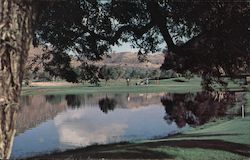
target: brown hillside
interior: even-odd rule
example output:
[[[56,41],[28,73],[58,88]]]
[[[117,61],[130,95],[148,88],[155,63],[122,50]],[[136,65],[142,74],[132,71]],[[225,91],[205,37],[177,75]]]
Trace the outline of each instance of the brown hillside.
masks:
[[[93,63],[97,65],[103,65],[118,66],[125,67],[144,68],[159,68],[163,62],[164,61],[164,57],[163,53],[159,53],[149,54],[148,57],[148,62],[144,62],[142,63],[138,61],[137,53],[129,52],[121,52],[119,53],[114,53],[110,54],[110,58],[108,57],[103,57],[103,59],[102,61],[94,62]],[[30,63],[32,59],[36,55],[41,55],[43,52],[41,48],[34,48],[32,47],[29,53],[28,63]],[[72,66],[78,66],[79,64],[79,62],[73,60],[72,64],[74,65]]]
[[[127,67],[144,68],[159,68],[163,62],[164,58],[164,55],[161,53],[157,53],[148,55],[148,62],[142,62],[144,63],[139,62],[137,55],[137,53],[129,52],[123,52],[119,53],[114,53],[110,55],[112,57],[110,58],[105,57],[102,61],[98,62],[97,63],[97,64],[104,65],[104,64],[108,65],[117,66]]]

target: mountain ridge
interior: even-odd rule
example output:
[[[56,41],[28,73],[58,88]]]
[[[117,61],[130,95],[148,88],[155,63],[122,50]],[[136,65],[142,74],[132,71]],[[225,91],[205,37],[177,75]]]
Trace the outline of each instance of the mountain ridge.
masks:
[[[127,68],[150,68],[155,69],[160,68],[164,60],[164,54],[159,52],[155,53],[148,54],[147,57],[147,61],[143,62],[138,61],[138,57],[137,53],[127,51],[129,52],[122,52],[112,53],[107,56],[103,56],[103,60],[97,61],[88,61],[88,63],[94,64],[100,66],[106,65],[111,66],[118,66]],[[32,47],[30,50],[28,59],[28,63],[30,63],[35,56],[40,55],[44,52],[43,51],[40,46],[36,48]],[[80,61],[79,63],[75,58],[72,58],[72,63],[71,61],[72,66],[76,67],[80,65]]]

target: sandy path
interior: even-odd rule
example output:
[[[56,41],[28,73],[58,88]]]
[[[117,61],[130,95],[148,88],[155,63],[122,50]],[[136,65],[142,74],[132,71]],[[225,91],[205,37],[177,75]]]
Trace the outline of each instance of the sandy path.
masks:
[[[44,87],[51,86],[75,86],[80,84],[76,84],[67,82],[32,82],[31,81],[30,86],[40,86]]]

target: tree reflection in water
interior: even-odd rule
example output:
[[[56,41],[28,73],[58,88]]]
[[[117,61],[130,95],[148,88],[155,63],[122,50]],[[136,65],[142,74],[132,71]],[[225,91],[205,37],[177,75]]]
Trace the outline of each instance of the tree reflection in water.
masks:
[[[111,98],[108,98],[106,95],[106,97],[99,100],[99,106],[101,111],[105,113],[109,113],[107,112],[110,111],[114,110],[115,106],[116,108],[117,102],[115,99]]]
[[[48,102],[52,105],[56,105],[61,103],[64,97],[60,95],[45,95],[46,102]]]
[[[75,108],[79,108],[81,105],[81,97],[77,95],[67,95],[66,94],[65,99],[67,102],[68,107]]]
[[[201,125],[215,118],[221,117],[226,115],[226,112],[228,108],[234,106],[232,105],[235,101],[235,95],[234,93],[224,92],[218,92],[214,93],[208,92],[198,92],[200,93],[174,94],[165,94],[161,99],[162,104],[165,106],[166,115],[165,115],[164,119],[169,123],[175,122],[176,123],[178,127],[183,127],[187,124],[191,126],[194,126]]]

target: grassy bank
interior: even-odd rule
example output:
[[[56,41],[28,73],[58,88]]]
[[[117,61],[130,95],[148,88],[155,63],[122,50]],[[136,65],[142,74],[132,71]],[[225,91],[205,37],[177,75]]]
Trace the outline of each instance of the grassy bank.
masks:
[[[22,94],[23,95],[45,94],[72,94],[93,93],[99,93],[103,92],[114,93],[118,93],[122,92],[127,93],[136,93],[169,92],[196,92],[201,90],[200,81],[202,80],[199,78],[195,78],[188,80],[183,78],[179,78],[180,79],[184,81],[185,82],[181,82],[175,81],[178,79],[177,78],[173,78],[175,79],[161,80],[159,84],[156,84],[155,81],[150,81],[149,85],[148,86],[144,85],[134,85],[140,80],[133,80],[130,82],[130,86],[127,86],[126,82],[125,80],[113,81],[109,81],[107,85],[106,86],[104,81],[101,82],[99,87],[97,87],[87,83],[85,84],[80,84],[69,86],[49,86],[41,87],[43,86],[29,87],[23,87]]]
[[[217,124],[211,124],[205,128],[200,128],[194,131],[189,131],[180,135],[173,136],[169,138],[147,141],[143,141],[135,143],[125,143],[105,145],[96,145],[80,149],[71,150],[60,153],[56,153],[39,157],[33,158],[52,159],[74,159],[97,158],[117,159],[118,158],[132,159],[136,158],[157,159],[171,159],[194,160],[223,160],[241,160],[249,158],[250,145],[248,139],[249,141],[249,133],[245,128],[250,121],[249,117],[245,119],[240,119],[236,118],[235,120],[220,122]],[[232,127],[228,127],[228,125],[233,125]]]
[[[194,92],[201,91],[201,85],[200,87],[201,79],[202,78],[196,77],[195,77],[191,79],[180,78],[176,78],[161,80],[157,85],[156,81],[152,80],[150,82],[148,86],[146,85],[136,85],[136,82],[142,81],[140,80],[131,80],[130,85],[131,86],[127,86],[127,84],[125,80],[115,80],[117,81],[112,80],[107,83],[106,85],[104,81],[100,81],[100,87],[94,86],[88,83],[82,84],[76,84],[60,86],[41,86],[27,87],[23,87],[22,91],[22,95],[48,94],[72,94],[95,93],[142,93],[165,92],[179,93],[190,92]],[[238,90],[240,89],[238,85],[233,83],[231,80],[228,86],[230,90]]]

